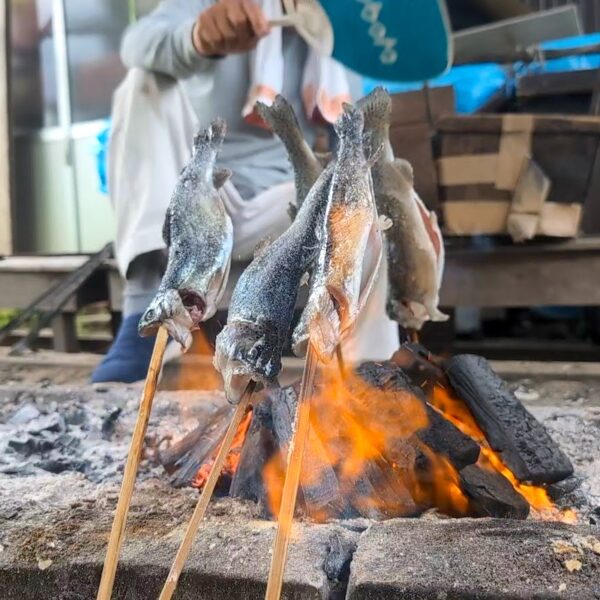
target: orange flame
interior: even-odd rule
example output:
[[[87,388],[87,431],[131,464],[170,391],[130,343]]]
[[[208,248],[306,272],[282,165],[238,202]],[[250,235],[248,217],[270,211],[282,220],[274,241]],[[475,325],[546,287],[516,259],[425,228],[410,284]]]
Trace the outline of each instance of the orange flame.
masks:
[[[192,346],[186,355],[181,358],[177,373],[174,378],[173,387],[179,390],[217,390],[222,389],[222,380],[212,364],[212,357],[214,353],[214,349],[203,331],[202,330],[194,332],[194,334]]]
[[[240,424],[234,438],[229,452],[227,456],[222,470],[220,475],[226,475],[233,476],[238,468],[241,453],[252,419],[252,411],[249,411]],[[209,460],[201,466],[192,482],[191,486],[201,489],[203,488],[210,474],[216,456],[221,445],[218,446]]]
[[[416,439],[415,434],[428,425],[428,417],[421,401],[407,391],[375,388],[351,373],[341,374],[336,368],[323,370],[323,380],[311,402],[311,429],[303,464],[301,482],[303,488],[320,485],[324,470],[323,465],[331,468],[335,474],[341,497],[347,499],[361,515],[393,517],[407,516],[420,507],[436,506],[450,514],[462,515],[467,513],[468,500],[460,488],[458,473],[446,458],[435,454]],[[271,513],[278,514],[279,505],[285,472],[283,453],[277,453],[266,466],[263,474]],[[318,520],[325,520],[332,516],[329,506],[309,507],[310,516]],[[427,459],[427,477],[425,483],[421,472],[417,476],[415,463],[419,450]]]

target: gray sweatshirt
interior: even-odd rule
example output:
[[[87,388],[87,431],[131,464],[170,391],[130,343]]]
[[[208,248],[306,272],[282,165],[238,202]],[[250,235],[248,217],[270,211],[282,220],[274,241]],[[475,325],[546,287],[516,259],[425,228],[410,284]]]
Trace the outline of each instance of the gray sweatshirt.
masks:
[[[268,132],[246,123],[240,115],[250,87],[250,60],[248,54],[232,55],[219,59],[204,58],[196,52],[192,42],[192,29],[197,16],[215,2],[211,0],[163,0],[153,12],[128,28],[122,42],[121,53],[124,64],[129,68],[136,67],[172,76],[182,81],[203,128],[217,115],[225,118],[228,125],[228,133],[220,158],[220,164],[234,171],[233,181],[243,198],[250,199],[263,190],[293,178],[292,170],[281,142]],[[304,65],[308,49],[302,39],[293,30],[283,30],[283,50],[285,66],[283,94],[294,106],[306,138],[311,145],[314,140],[314,130],[305,117],[301,99],[301,85]],[[358,78],[349,76],[351,87],[355,92],[359,86]]]

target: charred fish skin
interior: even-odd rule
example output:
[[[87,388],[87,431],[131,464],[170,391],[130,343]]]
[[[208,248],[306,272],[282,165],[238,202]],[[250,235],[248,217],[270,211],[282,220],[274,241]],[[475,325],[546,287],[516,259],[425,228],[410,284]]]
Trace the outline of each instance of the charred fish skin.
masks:
[[[192,157],[180,174],[167,211],[163,228],[163,239],[168,248],[168,259],[167,266],[156,296],[140,320],[139,331],[141,335],[152,335],[161,324],[166,326],[172,336],[185,348],[189,348],[192,341],[191,331],[198,328],[200,323],[213,316],[225,287],[229,273],[233,243],[233,227],[217,189],[223,185],[230,175],[228,170],[215,168],[215,162],[226,133],[226,125],[222,119],[215,119],[207,129],[199,132],[194,139]]]
[[[376,224],[376,212],[369,177],[370,163],[366,158],[363,144],[364,118],[362,111],[354,107],[346,106],[345,111],[334,127],[340,140],[337,160],[333,175],[325,228],[325,242],[321,247],[309,299],[300,323],[293,335],[294,351],[301,355],[304,351],[309,338],[321,361],[329,362],[342,338],[356,320],[361,307],[361,284],[363,277],[363,265],[369,239]],[[377,260],[375,268],[380,267]]]
[[[280,138],[284,145],[295,174],[296,206],[290,206],[290,214],[292,221],[324,168],[304,138],[297,118],[293,108],[282,95],[277,95],[271,106],[258,102],[256,106],[258,114],[269,126],[274,133]]]
[[[333,173],[333,166],[329,166],[319,177],[304,202],[295,221],[276,241],[258,251],[253,261],[240,277],[234,290],[230,305],[227,325],[217,337],[214,364],[223,377],[226,394],[230,402],[237,403],[251,379],[268,386],[274,384],[281,369],[281,358],[288,340],[298,292],[304,277],[315,261],[323,234],[323,225]]]
[[[436,215],[428,210],[415,192],[412,168],[408,162],[395,158],[389,137],[392,104],[390,95],[382,88],[377,88],[358,103],[365,116],[365,126],[372,144],[383,144],[384,151],[373,167],[372,171],[376,200],[379,212],[390,218],[393,224],[386,232],[389,284],[387,310],[389,317],[407,329],[420,330],[426,321],[445,321],[448,317],[439,311],[439,291],[444,265],[444,246]]]

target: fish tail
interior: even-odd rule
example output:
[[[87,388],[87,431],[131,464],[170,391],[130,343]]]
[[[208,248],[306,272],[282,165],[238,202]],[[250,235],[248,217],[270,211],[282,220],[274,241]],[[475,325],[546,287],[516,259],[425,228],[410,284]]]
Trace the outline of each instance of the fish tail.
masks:
[[[392,106],[391,96],[383,87],[378,86],[369,94],[357,102],[357,107],[363,112],[365,120],[365,128],[379,130],[388,126],[390,122]]]
[[[256,109],[259,115],[277,136],[284,141],[288,140],[301,141],[303,140],[300,127],[297,117],[291,104],[282,96],[278,94],[270,107],[261,102],[257,102]]]
[[[199,131],[196,135],[194,139],[193,147],[195,155],[201,155],[207,152],[215,152],[219,150],[225,138],[227,128],[225,120],[221,118],[215,118],[207,128]]]
[[[356,144],[362,148],[362,140],[365,122],[363,112],[355,106],[344,104],[344,111],[336,122],[334,126],[336,133],[342,142],[347,142],[351,144]]]

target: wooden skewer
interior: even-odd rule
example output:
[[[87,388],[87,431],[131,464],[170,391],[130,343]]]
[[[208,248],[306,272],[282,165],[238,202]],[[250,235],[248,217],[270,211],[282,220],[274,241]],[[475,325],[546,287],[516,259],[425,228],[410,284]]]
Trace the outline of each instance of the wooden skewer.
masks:
[[[97,595],[97,600],[110,600],[113,588],[119,556],[123,540],[127,516],[129,509],[141,455],[159,375],[168,338],[168,331],[162,326],[158,331],[140,402],[137,420],[134,429],[124,472],[122,484],[112,526],[100,584]]]
[[[191,550],[193,542],[209,503],[235,436],[249,405],[256,386],[255,382],[251,381],[237,406],[231,421],[198,501],[193,514],[188,524],[185,534],[158,600],[170,600],[176,589],[180,575]]]
[[[343,354],[342,346],[340,342],[336,348],[336,354],[338,365],[339,370],[342,377],[343,378],[345,377],[346,373],[346,366]]]
[[[309,344],[299,398],[296,411],[294,427],[288,455],[288,461],[278,520],[278,526],[274,543],[272,560],[265,598],[269,600],[279,600],[281,593],[284,572],[300,477],[302,461],[310,426],[310,400],[313,390],[318,359],[311,344]]]

